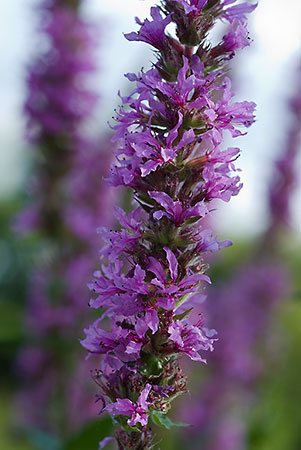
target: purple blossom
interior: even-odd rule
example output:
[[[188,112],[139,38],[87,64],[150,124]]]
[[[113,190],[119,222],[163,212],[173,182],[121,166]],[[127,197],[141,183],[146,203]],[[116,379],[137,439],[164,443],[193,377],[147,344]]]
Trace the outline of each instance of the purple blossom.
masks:
[[[134,403],[128,399],[123,399],[117,398],[116,403],[108,404],[105,409],[112,415],[125,415],[130,417],[127,421],[127,425],[133,426],[139,423],[143,426],[147,425],[148,417],[148,406],[152,403],[147,401],[148,396],[152,388],[150,384],[146,384],[139,397],[136,403]]]
[[[185,206],[179,201],[174,201],[170,198],[168,194],[161,192],[149,191],[148,193],[150,197],[156,201],[164,210],[159,210],[155,211],[153,215],[155,219],[160,220],[164,216],[171,218],[175,224],[175,225],[179,226],[188,219],[192,217],[204,217],[208,212],[207,208],[204,201],[199,202],[193,206]]]
[[[203,193],[204,191],[204,196],[207,201],[214,198],[218,198],[226,202],[230,201],[231,197],[237,195],[242,187],[239,176],[233,177],[228,177],[228,169],[227,165],[221,165],[220,167],[216,168],[212,165],[207,164],[203,171],[204,182]]]
[[[103,253],[102,251],[103,256],[108,258],[110,262],[114,262],[119,255],[123,252],[131,254],[141,237],[141,229],[142,223],[141,214],[142,210],[139,207],[127,215],[121,208],[117,207],[115,209],[115,217],[124,228],[119,231],[108,230],[104,227],[98,229],[98,232],[101,236],[104,242]],[[110,245],[114,241],[114,246]]]
[[[169,339],[174,342],[178,351],[185,353],[193,360],[198,361],[206,362],[206,360],[202,358],[198,351],[206,350],[213,351],[213,343],[217,340],[212,337],[216,334],[215,330],[209,330],[201,326],[195,325],[197,326],[192,325],[188,322],[177,321],[172,323],[169,327],[168,331],[170,335]]]
[[[240,21],[234,20],[230,25],[230,30],[223,38],[223,48],[225,52],[230,52],[233,56],[237,49],[241,49],[245,47],[250,45],[250,42],[248,38],[248,31],[246,25]]]
[[[122,272],[123,263],[119,261],[115,264],[111,264],[108,266],[102,266],[102,272],[98,271],[94,273],[95,278],[89,286],[90,290],[99,295],[90,301],[90,305],[94,308],[102,307],[107,304],[112,306],[113,308],[120,304],[121,312],[123,307],[131,302],[134,304],[133,300],[137,299],[138,295],[142,294],[147,295],[149,292],[148,287],[144,280],[146,272],[137,264],[132,277],[126,277]]]
[[[182,5],[186,14],[195,13],[201,13],[201,11],[207,2],[209,0],[172,0]]]
[[[167,25],[171,22],[171,18],[168,16],[163,19],[160,13],[160,9],[157,7],[151,7],[151,16],[154,21],[150,21],[146,18],[144,22],[142,22],[136,17],[136,21],[141,27],[138,33],[133,32],[131,33],[125,34],[126,39],[130,41],[140,41],[145,42],[153,46],[159,50],[163,48],[165,41],[166,37],[164,32]]]
[[[183,121],[183,116],[179,113],[179,120],[177,124],[168,134],[165,140],[165,144],[163,145],[148,132],[142,132],[136,135],[131,136],[129,141],[138,159],[142,160],[147,159],[145,163],[140,164],[141,177],[146,177],[151,171],[155,171],[161,165],[175,159],[179,150],[194,141],[194,135],[193,130],[186,131],[177,145],[172,146],[173,141],[177,138],[177,132]]]
[[[222,18],[225,18],[231,22],[235,20],[246,21],[246,14],[250,13],[257,7],[257,3],[253,4],[248,2],[241,3],[233,6],[228,7],[228,5],[232,4],[237,2],[237,0],[226,0],[219,2],[216,6]],[[180,4],[184,7],[185,14],[194,16],[195,15],[201,15],[204,7],[207,4],[208,0],[170,0]],[[210,5],[209,8],[213,8]]]
[[[197,245],[196,250],[201,253],[209,252],[213,253],[221,249],[232,245],[232,242],[230,240],[218,241],[213,235],[211,230],[202,230],[199,232],[197,232],[197,236],[195,238]]]
[[[246,21],[246,14],[248,14],[254,11],[257,6],[257,3],[253,3],[245,2],[224,9],[223,14],[222,12],[222,17],[227,19],[230,23],[232,23],[236,20],[242,21]],[[238,0],[224,0],[222,3],[222,7],[224,7],[230,4],[234,3]]]
[[[86,334],[86,338],[81,341],[81,344],[88,350],[90,354],[106,354],[109,352],[121,361],[122,363],[139,359],[140,351],[144,342],[143,337],[146,330],[144,329],[144,333],[139,332],[139,323],[136,327],[138,331],[137,334],[134,330],[130,332],[120,320],[120,326],[115,324],[111,332],[107,332],[98,327],[100,320],[99,318],[95,323],[88,328],[84,330]],[[138,334],[140,334],[141,338]]]
[[[151,280],[151,284],[160,287],[156,292],[156,296],[159,295],[159,298],[155,304],[167,310],[174,309],[177,301],[182,297],[197,291],[197,287],[201,280],[211,283],[209,277],[203,274],[197,274],[191,273],[182,278],[181,281],[177,281],[178,275],[178,263],[175,255],[169,248],[165,247],[163,248],[166,253],[169,266],[170,282],[168,280],[161,264],[154,258],[150,257],[150,264],[147,269],[157,276]]]

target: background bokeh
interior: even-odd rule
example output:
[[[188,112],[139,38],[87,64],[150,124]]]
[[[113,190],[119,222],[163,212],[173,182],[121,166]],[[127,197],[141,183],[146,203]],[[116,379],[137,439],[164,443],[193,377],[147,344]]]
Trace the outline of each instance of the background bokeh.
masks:
[[[2,102],[0,128],[1,149],[0,154],[0,277],[1,289],[0,298],[1,392],[0,415],[0,450],[21,449],[60,450],[93,450],[100,434],[110,427],[107,419],[95,420],[93,414],[68,437],[68,443],[63,443],[55,436],[38,429],[30,435],[19,426],[18,418],[22,413],[15,398],[22,386],[22,375],[14,362],[28,338],[24,322],[29,300],[29,285],[36,257],[40,250],[40,237],[22,235],[15,229],[16,218],[28,200],[28,184],[35,170],[31,146],[26,139],[26,117],[23,109],[27,94],[26,81],[28,67],[41,50],[41,36],[38,30],[39,19],[38,0],[12,0],[1,5],[0,50],[2,65],[0,84]],[[257,102],[257,121],[246,136],[237,139],[235,144],[244,150],[239,164],[244,187],[240,194],[228,204],[218,206],[215,216],[215,232],[222,238],[234,240],[234,246],[225,250],[211,261],[213,278],[221,291],[234,287],[225,297],[223,308],[235,316],[241,303],[231,305],[232,292],[237,292],[234,281],[241,278],[240,271],[245,269],[253,283],[258,275],[249,265],[266,265],[266,255],[261,249],[268,238],[269,215],[268,194],[275,175],[275,162],[284,151],[295,117],[287,101],[296,95],[301,63],[300,0],[259,0],[259,6],[250,17],[249,26],[252,45],[238,54],[232,65],[232,78],[238,100],[251,100]],[[259,315],[272,315],[258,331],[266,349],[262,358],[266,365],[265,370],[250,383],[234,377],[238,389],[230,404],[246,403],[243,413],[244,448],[259,450],[299,450],[301,446],[300,380],[301,366],[301,287],[300,283],[301,245],[301,148],[299,142],[299,153],[294,163],[295,184],[290,196],[290,218],[288,227],[282,229],[277,238],[277,252],[268,255],[269,267],[280,264],[286,275],[286,288],[280,291],[276,306],[266,311],[259,302]],[[94,22],[101,38],[94,51],[97,68],[88,78],[87,82],[90,89],[100,96],[98,104],[85,125],[85,134],[110,152],[106,135],[113,111],[118,105],[117,90],[127,94],[129,87],[123,74],[149,67],[152,55],[146,44],[125,41],[123,33],[136,29],[133,16],[145,18],[154,2],[149,0],[110,0],[85,0],[80,13],[87,22]],[[191,395],[179,402],[176,415],[182,415],[185,422],[185,404],[192,407],[192,397],[199,395],[199,402],[209,407],[210,399],[204,396],[207,378],[214,375],[194,365],[186,368],[192,373]],[[206,449],[203,435],[170,431],[168,436],[159,432],[162,450],[186,448]],[[75,333],[73,351],[84,357],[77,340],[81,337],[78,328]],[[211,450],[236,450],[235,445],[216,444]],[[259,281],[267,288],[275,284],[274,275]],[[103,158],[99,164],[100,182],[107,163]],[[249,315],[248,305],[238,311],[242,318]],[[117,202],[127,204],[129,200],[120,192]],[[257,342],[251,352],[260,353],[261,344]],[[231,344],[233,353],[237,351],[237,336]],[[85,394],[94,402],[92,389]],[[219,293],[209,292],[209,299],[214,299]],[[107,196],[101,193],[103,188],[99,183],[99,195]],[[88,374],[87,384],[93,383]],[[234,326],[229,318],[229,327]],[[231,442],[228,434],[225,441]],[[246,295],[238,290],[240,296]]]

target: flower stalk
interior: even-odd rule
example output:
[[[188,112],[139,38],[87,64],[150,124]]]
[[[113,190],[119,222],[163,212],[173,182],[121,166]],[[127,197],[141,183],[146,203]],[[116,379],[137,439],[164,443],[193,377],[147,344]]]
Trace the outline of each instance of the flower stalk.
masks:
[[[205,273],[207,266],[203,255],[229,245],[229,241],[218,242],[202,222],[211,212],[210,201],[218,198],[226,202],[239,193],[242,186],[234,164],[240,152],[238,148],[221,149],[225,131],[230,133],[232,137],[241,136],[254,121],[255,104],[251,102],[233,102],[230,79],[226,76],[227,62],[238,49],[250,44],[246,37],[246,15],[256,7],[248,2],[236,5],[236,1],[164,0],[159,7],[151,7],[151,20],[136,20],[140,27],[139,31],[124,35],[128,40],[145,42],[154,47],[157,59],[152,68],[146,72],[125,75],[135,86],[133,93],[127,97],[121,97],[122,103],[116,118],[115,139],[117,143],[116,164],[112,166],[108,181],[110,185],[130,187],[134,194],[134,210],[127,214],[119,208],[115,209],[116,218],[121,225],[118,231],[100,230],[105,243],[102,252],[103,264],[89,286],[94,295],[90,302],[92,308],[102,308],[102,313],[95,323],[85,330],[86,336],[81,342],[91,355],[103,355],[100,370],[96,375],[102,398],[103,410],[111,413],[117,425],[116,439],[120,449],[151,449],[154,444],[151,436],[150,421],[167,428],[175,424],[166,416],[174,398],[187,391],[187,380],[179,364],[180,357],[186,355],[195,361],[205,362],[204,353],[213,350],[216,332],[205,327],[202,319],[192,322],[188,318],[194,304],[203,301],[204,286],[211,281]],[[212,47],[207,38],[208,32],[220,18],[227,20],[231,28],[217,47]],[[172,36],[166,29],[173,22],[176,28],[176,36]],[[107,439],[100,444],[100,448],[107,443]]]
[[[27,87],[28,91],[25,106],[25,111],[28,124],[27,132],[34,149],[34,174],[28,203],[17,219],[17,228],[23,232],[35,232],[35,257],[28,289],[28,304],[25,320],[27,342],[18,357],[18,371],[21,375],[22,385],[17,400],[21,426],[27,431],[33,429],[42,430],[60,439],[70,436],[94,413],[91,403],[83,394],[89,373],[74,343],[74,334],[84,326],[86,306],[82,301],[83,296],[87,296],[84,286],[97,260],[95,227],[110,223],[113,217],[106,206],[111,200],[107,185],[100,181],[111,160],[108,151],[112,147],[107,138],[94,140],[84,130],[85,122],[90,118],[99,97],[87,85],[87,78],[96,71],[94,51],[98,40],[95,27],[84,20],[80,13],[81,2],[72,0],[42,0],[37,8],[40,20],[41,41],[49,44],[40,48],[34,61],[28,68]]]

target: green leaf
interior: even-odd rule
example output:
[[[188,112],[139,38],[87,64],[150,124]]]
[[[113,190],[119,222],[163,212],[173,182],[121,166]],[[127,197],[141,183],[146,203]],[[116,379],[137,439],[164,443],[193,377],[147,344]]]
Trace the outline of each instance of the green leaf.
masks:
[[[103,438],[112,435],[113,427],[111,418],[109,416],[99,420],[95,420],[89,423],[78,433],[68,440],[64,447],[64,450],[95,450],[98,448],[98,444]]]
[[[190,425],[184,423],[178,422],[174,422],[161,412],[156,410],[153,410],[152,413],[152,418],[154,423],[158,425],[167,429],[169,429],[172,427],[186,427]]]
[[[175,315],[173,319],[174,321],[178,320],[182,320],[188,316],[193,309],[193,307],[189,309],[188,310],[183,312],[183,313]]]
[[[0,338],[1,343],[12,342],[18,340],[22,338],[22,326],[21,328],[22,320],[22,309],[19,305],[11,303],[5,301],[0,303],[0,315],[1,319]]]

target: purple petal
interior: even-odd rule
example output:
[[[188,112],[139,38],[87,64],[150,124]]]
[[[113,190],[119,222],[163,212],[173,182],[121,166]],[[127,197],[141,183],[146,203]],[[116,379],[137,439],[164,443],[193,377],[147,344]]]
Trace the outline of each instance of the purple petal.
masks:
[[[176,314],[180,314],[184,312],[193,307],[198,306],[206,300],[207,296],[205,295],[200,294],[196,294],[191,297],[185,302],[178,307],[175,312]]]
[[[143,347],[143,342],[130,341],[130,342],[126,347],[125,353],[126,352],[128,354],[135,354],[139,355],[142,345]]]
[[[194,141],[195,137],[193,129],[191,129],[187,131],[183,134],[183,136],[176,148],[179,149],[180,149],[183,147],[184,147]]]
[[[148,267],[148,270],[155,274],[158,279],[163,283],[161,284],[166,284],[167,280],[166,279],[166,275],[164,270],[161,264],[155,258],[151,257],[149,259],[150,263]]]
[[[135,326],[135,330],[139,338],[143,338],[145,335],[148,329],[149,328],[147,323],[146,320],[145,320],[138,318]]]
[[[173,341],[181,347],[183,345],[183,341],[181,335],[181,329],[177,324],[173,322],[169,327],[168,331],[170,335],[169,339]]]
[[[169,262],[169,268],[171,276],[173,282],[175,282],[178,276],[178,263],[176,258],[174,254],[168,247],[164,247],[164,249],[166,253],[168,262]]]
[[[123,399],[117,398],[117,400],[115,403],[109,404],[105,407],[105,410],[109,412],[110,414],[115,415],[124,415],[131,416],[135,408],[132,402],[128,399]]]
[[[169,214],[173,215],[174,203],[170,196],[167,194],[163,192],[153,191],[148,191],[148,195],[153,199],[166,210]]]
[[[145,317],[145,321],[148,326],[152,331],[154,333],[158,330],[159,320],[157,313],[154,309],[150,309],[146,311]]]
[[[151,389],[151,386],[148,382],[145,387],[142,391],[137,401],[137,404],[142,408],[146,410],[148,409],[148,404],[150,404],[146,401],[148,396]]]
[[[155,171],[158,166],[162,164],[162,162],[153,160],[150,160],[148,161],[140,167],[141,172],[141,176],[143,177],[147,176],[150,172]]]
[[[169,297],[161,297],[157,300],[156,305],[168,311],[174,309],[175,305],[175,300]]]
[[[167,216],[167,214],[162,211],[156,211],[153,213],[153,217],[157,220],[160,220],[163,216]]]
[[[167,138],[166,142],[168,147],[172,147],[171,146],[173,142],[177,136],[178,134],[178,130],[181,125],[183,121],[183,115],[180,111],[179,113],[179,119],[177,124],[169,133],[167,137]]]
[[[167,162],[173,159],[177,156],[176,151],[177,150],[167,148],[163,148],[162,150],[161,148],[161,154],[164,161],[165,162]]]

